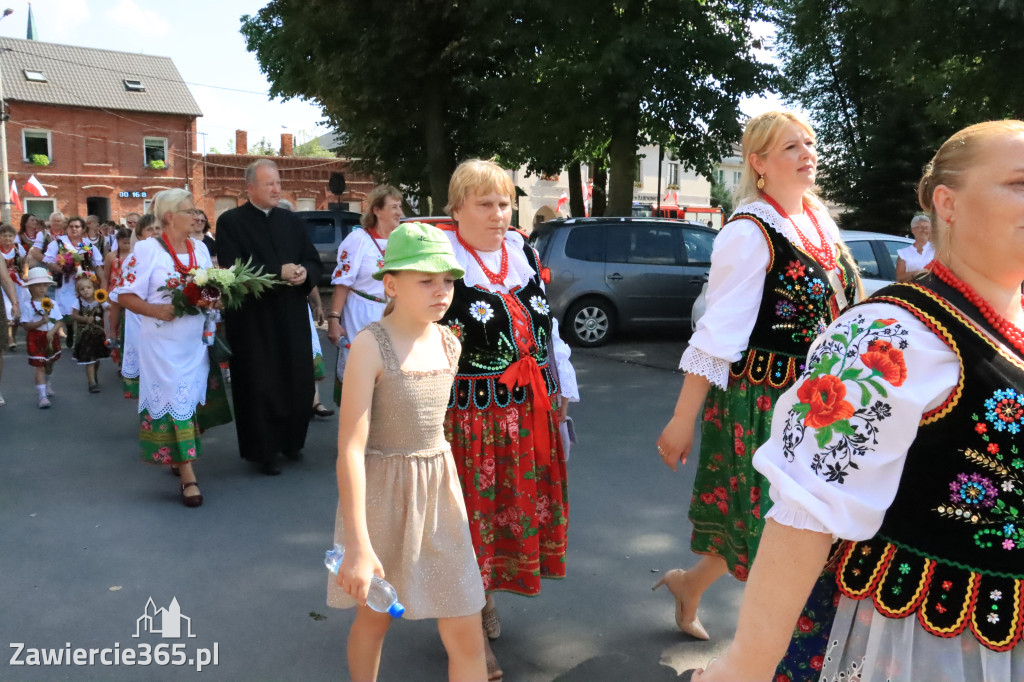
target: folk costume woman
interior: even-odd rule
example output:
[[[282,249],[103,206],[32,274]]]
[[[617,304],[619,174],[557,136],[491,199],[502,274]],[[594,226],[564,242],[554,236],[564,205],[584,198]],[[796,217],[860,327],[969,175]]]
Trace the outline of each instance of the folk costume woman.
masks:
[[[342,381],[351,341],[357,333],[369,324],[381,319],[386,304],[383,285],[372,277],[383,264],[388,237],[400,223],[403,217],[401,192],[389,185],[381,185],[374,188],[366,198],[366,209],[360,220],[363,229],[353,230],[340,244],[337,257],[337,265],[332,278],[334,289],[331,310],[328,314],[328,339],[339,348],[335,379],[334,402],[339,405]]]
[[[192,464],[201,452],[196,407],[207,402],[207,389],[210,370],[207,347],[202,339],[205,316],[199,315],[175,316],[170,293],[162,288],[178,286],[174,283],[193,269],[212,267],[212,262],[202,242],[190,239],[192,196],[187,190],[174,189],[161,191],[154,200],[153,211],[163,224],[161,237],[139,241],[124,266],[123,284],[117,289],[119,305],[139,316],[137,351],[140,374],[139,392],[140,444],[143,461],[171,466],[180,475],[182,502],[187,507],[201,506],[202,501]]]
[[[125,399],[139,400],[139,386],[140,366],[138,344],[140,316],[125,307],[123,311],[123,327],[120,334],[122,350],[121,373]],[[131,239],[129,254],[133,253],[138,244],[144,240],[159,236],[162,226],[154,214],[148,213],[141,216],[136,222]],[[115,304],[119,304],[118,297],[119,286],[111,291],[111,299]],[[123,281],[125,263],[121,263],[121,276]],[[130,254],[124,261],[130,260]]]
[[[937,152],[919,185],[920,206],[931,213],[937,256],[929,274],[910,283],[891,285],[840,317],[812,350],[797,384],[778,401],[770,439],[757,453],[754,464],[771,482],[772,509],[745,595],[734,643],[698,680],[771,679],[813,583],[826,560],[834,536],[844,540],[835,556],[839,598],[827,642],[814,664],[824,679],[991,682],[1024,679],[1023,529],[1018,519],[1024,493],[1024,301],[1020,292],[1024,274],[1024,121],[999,121],[974,125],[955,134]]]
[[[807,123],[788,111],[764,113],[748,122],[743,138],[744,174],[738,195],[745,198],[715,240],[707,298],[708,306],[679,364],[687,374],[673,416],[656,443],[663,461],[673,469],[688,457],[694,441],[695,422],[701,413],[701,451],[688,515],[693,525],[691,550],[702,557],[692,569],[670,571],[655,587],[665,583],[676,599],[675,618],[678,628],[699,639],[709,638],[696,613],[703,592],[727,570],[743,582],[753,561],[769,503],[764,494],[764,480],[751,466],[752,453],[768,438],[772,410],[780,394],[795,381],[810,344],[854,298],[858,280],[852,260],[847,257],[834,222],[812,194],[817,160],[813,132]]]
[[[70,314],[76,303],[75,277],[80,270],[96,276],[99,288],[106,289],[105,274],[103,270],[103,256],[99,248],[87,241],[84,222],[80,217],[72,217],[68,222],[64,235],[57,237],[47,247],[42,261],[54,275],[58,286],[54,297],[57,305],[65,314],[64,321],[69,333],[68,342],[69,347],[73,347],[73,337]]]
[[[569,506],[565,462],[560,443],[559,424],[564,419],[569,400],[578,400],[575,377],[565,344],[557,337],[541,278],[537,255],[519,232],[508,230],[516,190],[506,172],[494,162],[473,160],[459,164],[449,186],[449,210],[458,228],[445,230],[466,276],[455,284],[454,300],[443,320],[462,342],[463,350],[445,426],[462,483],[475,551],[486,592],[504,591],[531,596],[540,593],[542,578],[564,578]],[[500,634],[500,623],[491,596],[483,613],[483,626],[492,640]],[[490,679],[500,678],[501,672],[488,647]],[[553,367],[552,348],[559,354],[557,373]]]

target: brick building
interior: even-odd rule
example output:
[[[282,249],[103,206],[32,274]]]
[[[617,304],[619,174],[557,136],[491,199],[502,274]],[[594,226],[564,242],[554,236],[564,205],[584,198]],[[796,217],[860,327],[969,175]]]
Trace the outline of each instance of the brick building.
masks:
[[[0,75],[9,118],[6,127],[8,172],[17,185],[26,210],[42,217],[57,209],[68,215],[95,214],[102,218],[118,218],[131,211],[144,211],[155,193],[171,187],[190,187],[195,164],[196,120],[202,113],[170,58],[0,37]],[[26,196],[23,186],[33,173],[50,195],[40,199]],[[16,225],[21,213],[12,206],[12,218]]]
[[[282,197],[291,202],[296,210],[325,210],[333,203],[342,203],[348,210],[361,211],[361,202],[375,184],[371,177],[352,172],[348,160],[337,158],[297,157],[293,155],[293,135],[288,133],[281,134],[280,156],[262,156],[248,155],[247,131],[236,130],[235,154],[209,154],[197,156],[194,172],[193,194],[197,197],[197,206],[203,209],[212,220],[224,211],[246,202],[244,170],[253,160],[267,157],[278,165],[282,183]],[[332,173],[342,173],[346,179],[346,191],[339,198],[330,193],[328,187],[329,179]]]
[[[69,216],[93,214],[105,219],[119,220],[129,212],[145,212],[157,192],[170,188],[188,188],[212,221],[225,210],[245,202],[244,168],[259,156],[249,156],[245,131],[236,132],[236,154],[198,154],[196,118],[203,114],[170,58],[0,37],[0,76],[9,117],[6,127],[8,173],[17,184],[25,211],[45,218],[56,209]],[[292,134],[282,134],[280,156],[272,157],[281,170],[283,195],[299,210],[322,209],[337,201],[356,211],[374,183],[371,178],[350,173],[347,159],[294,157]],[[327,192],[331,173],[345,173],[348,190],[339,198]],[[23,188],[32,174],[46,189],[49,197],[33,198]],[[17,225],[22,213],[12,206],[12,221]]]

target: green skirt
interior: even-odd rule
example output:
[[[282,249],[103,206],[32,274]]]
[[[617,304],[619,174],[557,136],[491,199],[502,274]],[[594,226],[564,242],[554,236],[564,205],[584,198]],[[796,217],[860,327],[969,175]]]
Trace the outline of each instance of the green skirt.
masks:
[[[138,401],[139,397],[139,377],[130,378],[122,376],[122,380],[124,392],[123,398]]]
[[[313,356],[314,372],[314,378],[316,381],[320,381],[326,376],[324,367],[324,363],[322,354],[317,354]]]
[[[221,369],[218,363],[211,361],[209,370],[205,404],[197,405],[195,415],[200,432],[205,431],[216,426],[227,424],[232,421],[232,414]]]
[[[187,420],[175,420],[169,413],[156,420],[151,417],[147,409],[140,413],[139,437],[142,461],[155,464],[179,464],[191,462],[197,458],[200,452],[200,444],[195,415]]]
[[[730,573],[744,582],[754,558],[764,524],[764,516],[771,506],[765,478],[753,468],[752,459],[755,449],[769,439],[773,407],[785,389],[772,388],[766,384],[753,385],[747,379],[731,379],[727,391],[713,386],[706,399],[701,429],[701,448],[689,511],[693,529],[691,548],[694,553],[720,556],[726,560]]]

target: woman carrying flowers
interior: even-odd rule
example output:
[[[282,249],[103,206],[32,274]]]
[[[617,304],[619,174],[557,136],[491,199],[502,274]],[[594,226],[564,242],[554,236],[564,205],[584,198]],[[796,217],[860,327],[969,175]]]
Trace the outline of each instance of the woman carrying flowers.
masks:
[[[192,270],[212,267],[208,251],[201,241],[190,239],[193,203],[191,193],[181,188],[159,192],[153,200],[153,211],[163,226],[161,237],[138,242],[123,268],[123,282],[116,290],[119,305],[139,316],[138,338],[140,442],[143,461],[171,466],[178,471],[183,505],[196,508],[203,503],[192,464],[201,451],[197,419],[197,406],[207,403],[210,364],[203,334],[206,316],[177,313],[172,291],[179,290]]]
[[[748,121],[742,141],[744,161],[743,177],[737,191],[741,204],[714,241],[706,310],[679,364],[687,374],[673,416],[656,443],[659,456],[673,470],[688,458],[695,439],[695,422],[702,413],[699,460],[688,514],[693,526],[690,550],[702,556],[692,569],[669,571],[657,585],[665,584],[675,597],[675,622],[681,630],[701,640],[710,637],[696,616],[703,592],[727,571],[743,582],[754,559],[769,503],[762,478],[750,463],[755,450],[768,438],[773,408],[780,394],[795,381],[810,344],[854,298],[859,278],[839,238],[838,228],[813,193],[817,160],[814,132],[804,120],[787,111],[772,111]],[[812,396],[815,405],[825,412],[838,409],[822,385],[821,395]]]
[[[692,677],[703,682],[778,679],[992,682],[1024,679],[1024,559],[1024,453],[1024,302],[1020,288],[1024,277],[1024,121],[995,121],[964,128],[944,143],[926,169],[918,189],[920,205],[931,214],[936,257],[925,276],[887,287],[841,316],[812,348],[796,384],[778,400],[769,440],[757,451],[753,464],[770,481],[771,509],[742,604],[735,640],[707,670]],[[843,541],[832,554],[832,588],[841,595],[814,619],[800,613],[829,555],[834,536]],[[790,636],[823,626],[827,638],[805,670],[791,664]],[[775,672],[782,655],[787,673]]]
[[[96,276],[99,289],[106,289],[106,277],[103,267],[103,256],[100,249],[87,240],[84,220],[77,216],[69,219],[64,234],[58,237],[47,246],[42,262],[55,276],[57,283],[55,302],[64,315],[63,320],[68,331],[68,347],[73,347],[73,337],[70,313],[76,303],[75,278],[82,272]]]

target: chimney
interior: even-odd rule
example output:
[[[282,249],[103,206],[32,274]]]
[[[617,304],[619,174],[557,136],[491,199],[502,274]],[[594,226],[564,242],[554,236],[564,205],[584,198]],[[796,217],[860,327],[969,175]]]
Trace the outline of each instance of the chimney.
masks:
[[[235,154],[242,155],[248,155],[247,132],[243,130],[236,130],[235,139]]]
[[[293,135],[290,133],[281,133],[281,141],[280,156],[293,156]]]

